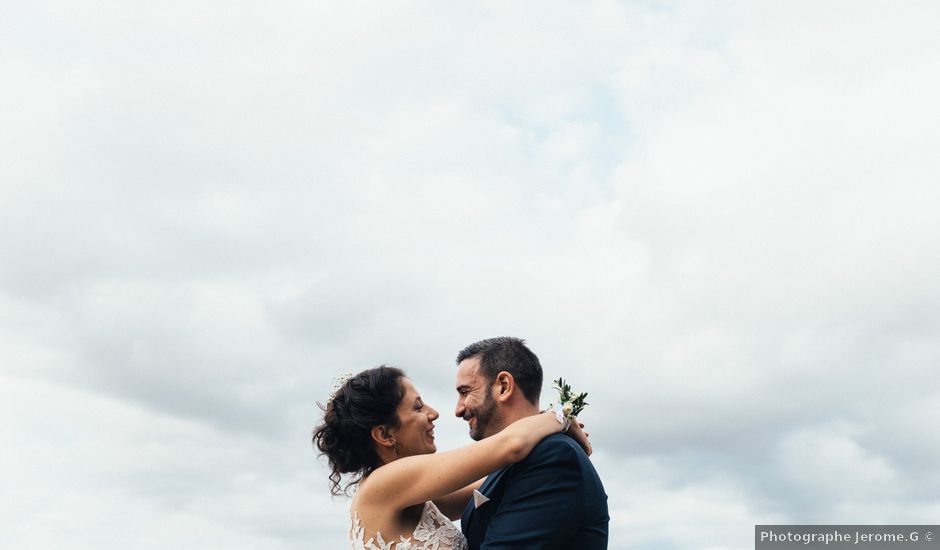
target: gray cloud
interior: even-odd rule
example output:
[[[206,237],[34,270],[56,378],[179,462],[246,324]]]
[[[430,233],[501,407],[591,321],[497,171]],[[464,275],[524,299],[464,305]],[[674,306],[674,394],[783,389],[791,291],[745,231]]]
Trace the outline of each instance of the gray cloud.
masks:
[[[938,41],[928,25],[936,10],[924,4],[845,10],[834,4],[779,5],[597,2],[587,6],[403,5],[165,5],[157,9],[104,3],[91,10],[64,4],[14,6],[0,22],[3,68],[0,205],[0,421],[14,451],[0,459],[9,540],[18,547],[251,548],[336,547],[343,539],[346,504],[328,497],[325,468],[310,448],[309,435],[333,375],[389,362],[407,369],[426,398],[443,413],[438,432],[444,449],[466,444],[465,427],[452,416],[454,355],[471,341],[500,334],[523,335],[542,359],[548,380],[563,376],[592,394],[585,416],[598,449],[595,459],[611,497],[612,548],[749,547],[753,523],[916,523],[937,517],[937,446],[940,241],[936,218]]]

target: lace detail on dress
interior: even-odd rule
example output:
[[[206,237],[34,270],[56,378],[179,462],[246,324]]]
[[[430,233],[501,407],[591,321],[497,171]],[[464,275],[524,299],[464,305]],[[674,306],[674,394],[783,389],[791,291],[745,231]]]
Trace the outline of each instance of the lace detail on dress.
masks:
[[[400,537],[400,541],[394,541],[386,542],[379,531],[369,541],[364,540],[365,531],[360,522],[357,512],[352,512],[349,534],[349,541],[353,550],[468,550],[466,540],[461,531],[429,500],[425,505],[418,523],[411,538]]]

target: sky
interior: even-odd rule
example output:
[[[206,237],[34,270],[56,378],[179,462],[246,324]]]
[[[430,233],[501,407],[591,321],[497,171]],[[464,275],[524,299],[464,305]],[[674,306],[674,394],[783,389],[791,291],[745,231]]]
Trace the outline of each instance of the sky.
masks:
[[[6,547],[21,549],[343,549],[349,501],[329,496],[328,470],[309,442],[335,375],[388,363],[406,369],[427,402],[439,409],[438,448],[469,444],[464,423],[453,416],[456,353],[470,342],[497,335],[521,336],[540,357],[545,373],[544,405],[558,376],[590,395],[582,418],[594,444],[593,460],[609,494],[611,549],[751,549],[754,524],[935,523],[940,514],[940,185],[940,39],[934,2],[358,2],[24,2],[0,5],[0,422],[0,526]]]

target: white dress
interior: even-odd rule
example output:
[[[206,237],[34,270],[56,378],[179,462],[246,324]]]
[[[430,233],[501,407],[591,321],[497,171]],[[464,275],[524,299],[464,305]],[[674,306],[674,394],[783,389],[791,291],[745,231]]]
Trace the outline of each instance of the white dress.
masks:
[[[364,530],[361,526],[358,514],[354,511],[351,516],[351,526],[349,532],[349,541],[353,550],[467,550],[468,546],[464,534],[430,501],[426,501],[420,518],[411,538],[400,537],[400,541],[385,541],[380,533],[366,541],[364,537]]]

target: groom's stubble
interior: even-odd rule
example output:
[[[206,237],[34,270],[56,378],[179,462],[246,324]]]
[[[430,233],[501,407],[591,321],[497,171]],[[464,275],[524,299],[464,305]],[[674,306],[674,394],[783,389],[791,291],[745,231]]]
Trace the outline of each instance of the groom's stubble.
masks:
[[[475,426],[470,429],[469,435],[473,440],[478,441],[493,435],[501,430],[497,410],[498,405],[496,401],[488,391],[483,402],[478,408],[472,410],[468,409],[464,416],[466,421],[471,417],[475,418]],[[491,429],[499,426],[499,429]]]

